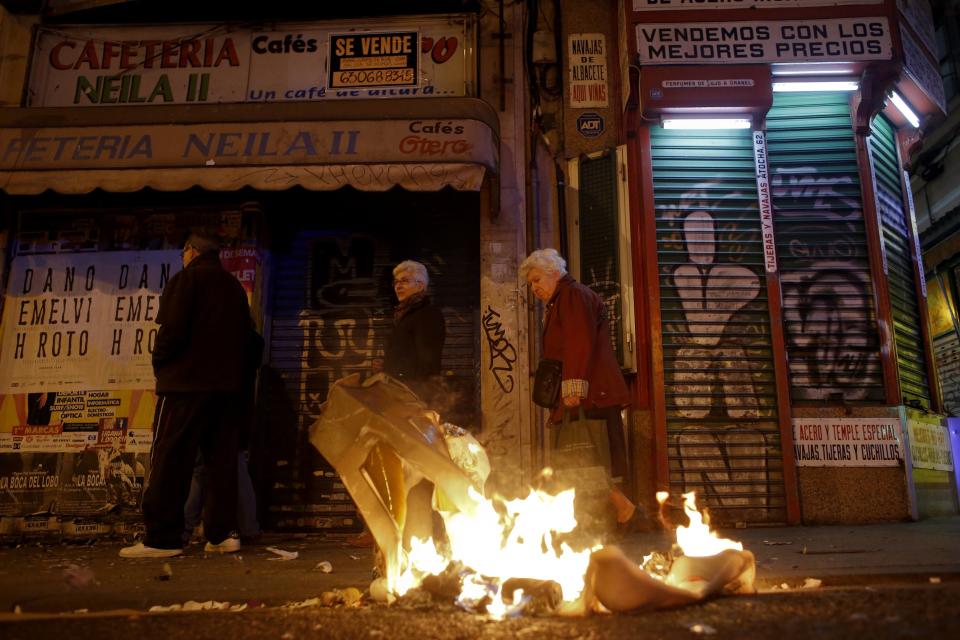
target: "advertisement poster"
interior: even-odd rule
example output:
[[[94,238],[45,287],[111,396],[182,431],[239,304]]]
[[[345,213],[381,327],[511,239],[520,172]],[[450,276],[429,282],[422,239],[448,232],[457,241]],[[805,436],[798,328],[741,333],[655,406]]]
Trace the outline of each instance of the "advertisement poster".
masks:
[[[182,266],[179,250],[25,254],[13,259],[4,311],[0,355],[0,535],[57,534],[72,536],[101,535],[124,523],[115,516],[132,513],[139,505],[149,465],[153,420],[156,403],[151,357],[157,329],[156,316],[163,287]],[[240,247],[221,251],[222,265],[237,277],[249,296],[253,296],[262,258],[255,247]]]
[[[903,459],[903,449],[901,423],[898,418],[797,418],[793,420],[794,450],[797,467],[866,467],[899,466]]]
[[[36,393],[25,419],[38,411],[47,416],[53,408],[53,400],[42,395],[56,391],[105,393],[112,390],[153,388],[154,380],[150,359],[157,328],[155,321],[161,290],[182,264],[178,251],[123,251],[117,252],[56,254],[18,256],[12,263],[3,318],[3,333],[0,351],[0,395]],[[59,403],[65,413],[96,408],[104,409],[119,402],[116,398],[88,396],[83,410],[68,401]]]
[[[182,265],[177,251],[127,251],[115,252],[24,255],[14,259],[10,269],[0,352],[0,516],[5,516],[0,528],[7,533],[52,533],[49,514],[60,516],[99,516],[139,505],[152,438],[152,422],[155,405],[154,382],[150,358],[156,333],[155,318],[163,286]],[[102,532],[103,526],[87,524],[73,529]]]

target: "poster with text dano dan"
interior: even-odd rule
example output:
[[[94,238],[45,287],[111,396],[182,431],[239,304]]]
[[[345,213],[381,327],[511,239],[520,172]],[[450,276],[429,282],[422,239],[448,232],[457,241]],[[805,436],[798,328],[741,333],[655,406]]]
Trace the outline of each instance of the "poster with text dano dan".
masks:
[[[116,421],[124,426],[124,452],[149,452],[155,384],[150,358],[156,338],[156,316],[163,287],[181,266],[178,251],[132,251],[18,256],[12,263],[4,309],[0,350],[0,452],[26,453],[81,452],[97,445],[105,421]]]
[[[18,256],[12,263],[3,320],[3,338],[0,350],[0,394],[152,388],[154,383],[150,359],[157,328],[155,321],[161,292],[165,284],[180,267],[180,259],[177,251],[138,251]]]

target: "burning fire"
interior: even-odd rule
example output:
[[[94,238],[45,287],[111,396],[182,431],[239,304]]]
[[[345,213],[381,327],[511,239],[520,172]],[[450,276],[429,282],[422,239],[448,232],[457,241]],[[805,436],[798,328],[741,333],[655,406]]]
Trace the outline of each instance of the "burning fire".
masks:
[[[554,495],[534,489],[526,498],[506,501],[489,500],[473,489],[470,494],[477,506],[474,514],[441,512],[449,540],[440,550],[432,539],[413,539],[409,553],[398,555],[403,566],[387,569],[387,589],[396,598],[419,586],[427,576],[443,574],[453,562],[462,567],[461,590],[457,603],[472,610],[485,606],[490,617],[500,619],[522,609],[528,597],[519,589],[513,592],[512,602],[503,602],[503,585],[509,579],[514,577],[558,583],[562,593],[561,611],[574,609],[583,592],[591,553],[603,547],[599,543],[583,550],[575,550],[565,543],[556,541],[558,535],[571,532],[578,525],[574,515],[574,489],[569,489]],[[715,555],[726,549],[742,550],[742,543],[720,538],[711,530],[696,506],[695,493],[684,493],[684,509],[690,521],[689,525],[676,527],[676,540],[684,555],[697,558]],[[667,498],[666,492],[659,492],[657,498],[662,506]]]
[[[687,526],[677,526],[676,531],[676,540],[684,555],[690,557],[706,557],[716,555],[727,549],[742,551],[743,547],[742,543],[718,537],[716,533],[711,531],[703,516],[696,506],[696,499],[695,492],[683,493],[684,503],[684,511],[691,523]],[[655,495],[662,508],[668,497],[667,492],[660,491]]]
[[[512,577],[556,582],[560,586],[564,602],[576,602],[584,588],[584,578],[591,554],[600,544],[576,552],[566,542],[556,542],[556,535],[571,532],[577,524],[574,514],[574,490],[570,489],[553,495],[535,489],[525,498],[495,503],[471,488],[470,495],[477,506],[474,514],[440,512],[446,526],[448,541],[444,554],[438,550],[433,540],[414,539],[406,559],[406,566],[397,572],[388,571],[388,590],[398,597],[420,585],[426,576],[441,574],[453,560],[469,569],[458,602],[469,608],[486,598],[490,600],[487,610],[494,618],[508,614],[512,607],[501,605],[503,582]],[[518,589],[514,594],[515,605],[522,605],[522,592]],[[395,580],[390,580],[391,573],[397,576]]]

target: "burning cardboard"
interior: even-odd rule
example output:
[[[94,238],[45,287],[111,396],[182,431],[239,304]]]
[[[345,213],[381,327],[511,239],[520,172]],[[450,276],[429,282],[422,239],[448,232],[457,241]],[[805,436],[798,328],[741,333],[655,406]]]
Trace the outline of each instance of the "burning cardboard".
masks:
[[[436,597],[452,598],[465,608],[484,611],[498,619],[524,610],[579,615],[595,611],[622,611],[659,608],[689,604],[718,593],[753,592],[754,557],[735,542],[718,538],[704,523],[690,493],[684,498],[690,526],[677,528],[679,552],[664,572],[650,572],[635,564],[618,549],[597,544],[574,550],[565,540],[576,527],[573,489],[552,494],[534,489],[523,499],[509,500],[484,496],[484,485],[490,470],[484,449],[466,431],[443,423],[407,387],[382,373],[361,383],[358,376],[334,384],[319,420],[311,427],[310,440],[340,475],[377,542],[382,556],[383,577],[371,586],[371,595],[380,601],[392,601],[415,589],[426,590]],[[437,528],[434,513],[443,523]]]

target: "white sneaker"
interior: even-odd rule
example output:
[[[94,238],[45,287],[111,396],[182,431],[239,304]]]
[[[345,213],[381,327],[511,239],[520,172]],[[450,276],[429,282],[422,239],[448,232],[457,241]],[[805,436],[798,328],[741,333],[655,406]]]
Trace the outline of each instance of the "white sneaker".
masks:
[[[138,543],[134,545],[122,548],[119,553],[119,556],[125,558],[165,558],[178,556],[182,554],[182,549],[164,549],[151,547],[147,546],[142,543]]]
[[[208,541],[204,547],[204,551],[210,553],[232,553],[240,551],[241,547],[241,542],[239,538],[231,536],[216,544]]]

